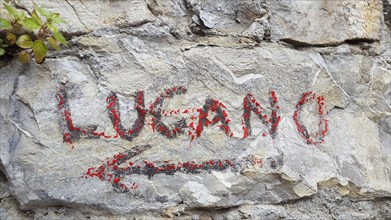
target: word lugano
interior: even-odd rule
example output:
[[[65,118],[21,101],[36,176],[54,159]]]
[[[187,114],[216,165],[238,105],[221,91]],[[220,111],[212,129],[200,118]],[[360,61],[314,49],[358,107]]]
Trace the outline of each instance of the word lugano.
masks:
[[[96,131],[97,126],[93,125],[82,127],[78,126],[73,123],[72,117],[69,105],[67,92],[65,88],[65,84],[60,84],[57,88],[56,94],[63,132],[63,141],[73,145],[74,141],[80,140],[82,138],[121,138],[130,142],[139,135],[147,123],[152,129],[152,130],[159,133],[166,138],[173,139],[180,135],[189,135],[192,141],[196,138],[200,137],[205,127],[213,126],[219,123],[219,128],[229,137],[233,137],[234,135],[230,127],[231,120],[228,118],[227,107],[221,102],[215,99],[207,98],[202,108],[166,110],[162,109],[163,103],[165,99],[173,98],[176,95],[186,94],[187,90],[184,86],[180,86],[169,88],[159,94],[153,102],[146,108],[144,100],[144,91],[138,91],[134,97],[134,104],[137,114],[137,118],[130,129],[123,126],[121,122],[121,118],[119,110],[119,100],[115,93],[110,94],[106,99],[108,115],[117,134],[113,135],[108,135],[101,131]],[[323,96],[318,96],[310,90],[303,94],[297,104],[293,116],[297,131],[307,144],[317,144],[324,143],[324,139],[328,131],[328,120],[324,118],[328,113],[325,107],[325,100]],[[242,126],[243,134],[242,138],[246,138],[252,135],[251,118],[252,113],[268,128],[268,132],[273,139],[277,136],[278,126],[281,119],[277,95],[275,91],[269,91],[269,115],[265,114],[265,110],[252,94],[247,94],[243,100]],[[313,101],[317,103],[317,112],[319,119],[319,130],[315,132],[310,133],[300,118],[301,112],[305,104]],[[163,122],[163,117],[175,114],[189,114],[190,120],[183,118],[170,125]],[[152,115],[152,119],[146,120],[146,115]],[[263,133],[262,136],[267,136],[267,133]]]

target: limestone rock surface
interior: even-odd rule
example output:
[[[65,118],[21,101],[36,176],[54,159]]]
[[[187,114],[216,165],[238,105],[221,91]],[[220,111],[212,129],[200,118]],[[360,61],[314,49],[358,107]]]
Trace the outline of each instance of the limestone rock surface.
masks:
[[[67,22],[62,28],[69,45],[59,51],[51,51],[43,64],[21,64],[14,60],[0,63],[0,217],[6,219],[102,219],[148,219],[159,218],[206,219],[390,219],[391,177],[391,33],[383,12],[387,1],[374,0],[308,1],[281,0],[233,1],[189,0],[85,1],[67,0],[37,1],[38,5],[59,13]],[[33,1],[19,0],[11,3],[28,11],[33,7]]]
[[[270,9],[271,13],[270,22],[272,30],[272,38],[279,39],[299,44],[308,45],[330,45],[339,44],[345,41],[363,40],[372,41],[380,39],[380,32],[382,24],[382,2],[378,0],[358,1],[349,0],[335,1],[321,0],[323,1],[304,1],[283,0],[279,1],[271,1]]]

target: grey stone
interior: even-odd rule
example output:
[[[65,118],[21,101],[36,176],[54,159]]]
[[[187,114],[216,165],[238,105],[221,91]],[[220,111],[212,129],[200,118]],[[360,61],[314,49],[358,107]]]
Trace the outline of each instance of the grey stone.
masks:
[[[255,205],[253,206],[243,206],[239,208],[239,212],[243,215],[244,218],[255,219],[264,219],[266,220],[283,219],[287,217],[287,214],[285,208],[280,206],[266,205]]]
[[[300,45],[332,45],[339,44],[345,41],[360,39],[371,41],[380,39],[380,32],[382,21],[382,11],[381,13],[382,4],[381,0],[376,0],[366,1],[362,0],[356,1],[349,0],[335,1],[306,1],[281,0],[277,1],[270,1],[270,9],[271,13],[270,17],[272,40],[283,40],[289,43]]]
[[[390,175],[391,93],[390,31],[383,18],[380,1],[217,1],[197,0],[175,1],[150,0],[144,1],[69,1],[34,1],[49,10],[59,12],[68,23],[61,27],[70,45],[58,52],[51,51],[43,64],[21,64],[16,61],[0,62],[0,169],[5,175],[0,177],[0,216],[41,219],[152,219],[156,218],[201,219],[353,219],[390,218],[391,179]],[[15,1],[19,8],[32,9],[31,1]],[[262,107],[262,114],[270,120],[262,121],[256,114],[256,102]],[[162,123],[171,129],[178,128],[170,134],[159,127]],[[250,117],[246,100],[255,104]],[[210,123],[199,113],[208,109]],[[166,89],[175,87],[176,95],[165,94]],[[270,124],[278,120],[279,115],[281,120],[275,130]],[[102,164],[105,171],[99,179],[99,168]],[[247,134],[245,129],[251,122],[251,131]],[[119,126],[115,114],[122,120]]]

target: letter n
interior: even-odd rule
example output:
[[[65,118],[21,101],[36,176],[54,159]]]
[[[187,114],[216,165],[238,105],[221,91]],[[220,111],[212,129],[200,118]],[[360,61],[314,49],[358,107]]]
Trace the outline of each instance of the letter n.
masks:
[[[278,114],[279,112],[278,99],[275,93],[275,91],[271,91],[269,101],[271,109],[271,116],[267,116],[266,114],[261,114],[263,113],[263,109],[261,106],[251,94],[247,94],[244,99],[243,102],[244,111],[242,116],[243,120],[243,129],[242,127],[244,133],[243,138],[245,138],[252,134],[251,121],[251,116],[252,112],[261,120],[263,124],[269,127],[269,132],[273,139],[277,136],[277,129],[281,118]]]

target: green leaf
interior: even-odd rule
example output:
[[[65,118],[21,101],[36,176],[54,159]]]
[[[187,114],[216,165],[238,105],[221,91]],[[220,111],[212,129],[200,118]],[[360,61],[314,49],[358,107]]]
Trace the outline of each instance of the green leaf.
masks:
[[[17,39],[16,44],[20,47],[25,49],[30,48],[32,48],[34,43],[32,41],[29,35],[25,34],[20,36],[19,35],[18,41]]]
[[[12,27],[11,23],[7,20],[3,18],[0,18],[0,30],[3,29],[8,29],[12,28]]]
[[[5,53],[5,49],[4,48],[0,48],[0,56],[4,55]]]
[[[62,20],[64,19],[56,18],[52,18],[52,23],[55,24],[66,23],[66,21]]]
[[[59,50],[60,49],[58,43],[54,38],[50,37],[46,38],[46,39],[49,43],[51,46],[52,47],[57,50]]]
[[[27,18],[23,20],[18,22],[18,23],[22,25],[28,29],[31,30],[35,30],[40,29],[41,26],[38,21],[34,18]]]
[[[51,13],[46,11],[35,4],[34,5],[34,9],[40,13],[38,14],[40,14],[45,17],[47,18],[48,16],[49,18]]]
[[[65,39],[62,34],[58,32],[54,32],[53,35],[56,40],[65,46],[67,45],[67,43]]]
[[[35,59],[37,63],[42,63],[47,53],[47,48],[43,41],[41,40],[35,40],[33,46],[33,50]]]
[[[25,63],[29,62],[30,58],[31,58],[29,53],[25,50],[21,51],[18,55],[18,59],[21,63]]]
[[[32,16],[41,26],[42,22],[42,21],[37,12],[34,8],[33,11],[31,13]]]
[[[58,13],[51,13],[51,18],[59,18],[60,16],[60,14]]]
[[[45,61],[45,57],[41,59],[35,58],[35,60],[37,64],[41,64]]]
[[[22,19],[26,18],[26,16],[25,11],[19,10],[18,9],[19,12],[17,20],[24,20]]]
[[[3,43],[3,39],[0,38],[0,44]]]
[[[59,31],[57,27],[51,24],[47,24],[47,25],[52,32],[57,33],[59,32],[57,31]]]
[[[9,32],[6,34],[6,38],[8,45],[9,45],[11,46],[15,44],[17,39],[15,35],[15,34]]]
[[[19,12],[18,14],[17,9],[10,5],[3,3],[5,4],[3,4],[6,9],[12,17],[16,19],[17,18],[19,17]]]

